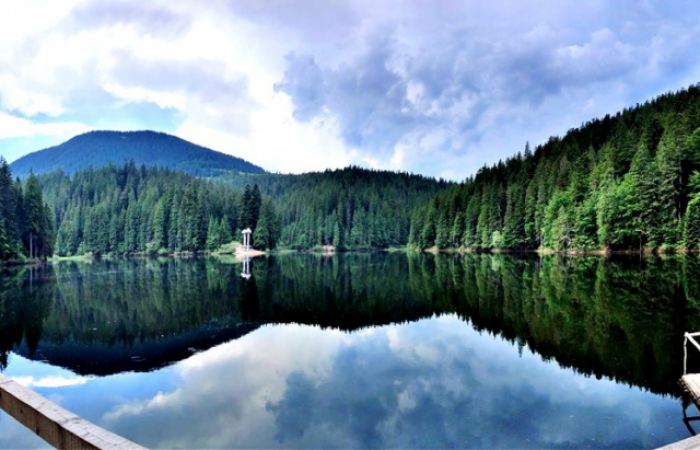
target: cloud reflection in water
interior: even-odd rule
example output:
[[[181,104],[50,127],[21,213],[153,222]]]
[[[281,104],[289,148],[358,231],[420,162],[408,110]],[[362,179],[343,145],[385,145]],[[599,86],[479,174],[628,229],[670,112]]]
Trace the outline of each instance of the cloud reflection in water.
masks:
[[[687,436],[679,419],[680,409],[677,402],[609,381],[589,378],[564,369],[525,350],[520,357],[517,348],[502,339],[480,334],[452,315],[408,324],[374,328],[351,334],[298,325],[267,326],[247,336],[193,356],[172,368],[180,378],[173,391],[152,393],[147,399],[116,406],[102,414],[102,425],[151,447],[210,448],[467,448],[618,447],[623,448],[656,446]]]

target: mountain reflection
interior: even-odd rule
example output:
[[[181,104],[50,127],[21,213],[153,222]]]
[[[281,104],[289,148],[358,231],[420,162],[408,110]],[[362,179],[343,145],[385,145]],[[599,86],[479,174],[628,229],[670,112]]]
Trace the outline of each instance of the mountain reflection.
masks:
[[[0,365],[6,368],[9,351],[85,374],[103,375],[120,372],[153,370],[246,334],[267,323],[298,323],[349,331],[383,324],[408,322],[449,312],[470,323],[477,330],[499,335],[514,344],[588,375],[610,378],[665,394],[676,394],[682,359],[682,333],[700,328],[700,261],[690,256],[616,258],[494,255],[418,255],[382,254],[294,255],[254,259],[251,279],[240,278],[240,264],[217,258],[97,260],[92,262],[63,262],[45,267],[5,270],[0,276]],[[302,394],[307,383],[301,375],[290,377],[290,391],[301,393],[292,403],[305,401]],[[282,414],[280,428],[293,430],[279,435],[280,440],[294,435],[293,417]],[[269,410],[281,410],[286,403],[270,404]]]

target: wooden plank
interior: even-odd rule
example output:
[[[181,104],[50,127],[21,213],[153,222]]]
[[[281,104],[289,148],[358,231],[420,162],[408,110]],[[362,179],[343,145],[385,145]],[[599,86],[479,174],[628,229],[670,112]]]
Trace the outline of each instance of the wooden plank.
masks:
[[[145,448],[115,434],[101,428],[48,400],[35,392],[0,374],[0,407],[17,420],[51,445],[60,449],[75,449],[98,450],[117,449],[144,450]]]
[[[694,404],[700,409],[700,374],[688,374],[682,376],[679,382],[684,391],[689,394]],[[700,450],[700,436],[694,436],[689,438],[666,445],[655,450]]]
[[[694,436],[689,438],[666,445],[667,446],[660,447],[656,450],[700,450],[700,436]]]
[[[690,397],[694,404],[700,409],[700,374],[684,374],[679,381],[679,383],[683,389]],[[700,450],[700,436],[694,436],[689,438],[660,447],[658,450]],[[687,342],[689,341],[696,349],[700,350],[700,345],[695,338],[700,336],[700,332],[696,332],[690,333],[686,332],[683,337],[686,339],[685,358],[687,358]],[[686,363],[684,359],[684,370]]]
[[[700,374],[689,374],[681,377],[679,383],[685,392],[689,395],[692,402],[700,409]]]

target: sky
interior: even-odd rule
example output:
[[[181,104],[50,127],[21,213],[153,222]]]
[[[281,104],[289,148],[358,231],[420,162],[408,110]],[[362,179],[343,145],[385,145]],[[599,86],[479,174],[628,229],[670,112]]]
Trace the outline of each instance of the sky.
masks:
[[[10,162],[29,152],[55,145],[91,129],[132,130],[150,129],[170,133],[200,145],[243,158],[273,172],[296,173],[355,165],[462,180],[482,167],[523,151],[528,141],[533,147],[584,123],[700,81],[700,3],[692,0],[526,1],[498,0],[415,0],[393,1],[360,0],[120,1],[40,1],[4,2],[0,19],[0,153]]]

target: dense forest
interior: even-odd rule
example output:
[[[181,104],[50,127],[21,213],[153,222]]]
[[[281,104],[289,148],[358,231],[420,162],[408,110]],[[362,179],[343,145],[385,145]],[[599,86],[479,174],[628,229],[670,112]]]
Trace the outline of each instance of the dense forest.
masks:
[[[32,260],[36,258],[45,259],[53,254],[53,225],[50,210],[44,200],[37,178],[31,172],[25,181],[13,180],[11,171],[6,161],[0,156],[0,262]]]
[[[440,247],[463,247],[475,249],[549,249],[557,251],[593,250],[658,250],[697,249],[700,245],[700,137],[700,84],[684,90],[660,96],[654,100],[625,110],[615,115],[594,120],[536,147],[533,153],[527,144],[524,151],[492,167],[485,167],[476,174],[415,210],[412,217],[409,244],[415,248]]]
[[[274,248],[279,234],[276,212],[271,202],[261,196],[256,188],[247,188],[243,194],[222,185],[169,169],[138,167],[132,161],[128,164],[81,171],[71,177],[60,171],[39,177],[47,200],[53,207],[53,220],[56,225],[56,254],[60,256],[87,254],[117,254],[194,252],[217,249],[224,244],[233,241],[235,231],[248,227],[260,229],[254,245],[260,248]]]
[[[370,171],[356,168],[301,175],[236,175],[211,181],[167,169],[139,167],[132,162],[125,165],[85,170],[70,176],[60,171],[39,177],[46,197],[53,208],[56,231],[56,253],[61,256],[87,254],[115,254],[193,252],[218,249],[223,245],[238,239],[240,231],[249,227],[253,229],[253,246],[260,249],[286,248],[305,249],[325,245],[333,245],[339,248],[366,249],[406,245],[411,211],[417,205],[428,200],[449,184],[414,175]]]
[[[103,167],[110,164],[119,165],[134,161],[137,166],[142,164],[148,167],[165,167],[198,176],[213,177],[223,174],[243,172],[250,173],[265,173],[262,168],[237,157],[208,149],[168,134],[151,131],[120,132],[116,131],[92,131],[75,137],[57,146],[31,153],[13,162],[11,166],[16,176],[26,177],[31,170],[38,175],[60,170],[70,175],[86,169]]]
[[[332,245],[340,249],[369,250],[407,245],[412,211],[419,205],[427,203],[438,193],[449,187],[452,183],[412,174],[369,170],[356,167],[349,167],[344,169],[294,175],[266,174],[243,174],[221,177],[217,180],[240,191],[245,185],[258,185],[262,194],[274,199],[281,223],[280,245],[288,248],[303,249]]]

